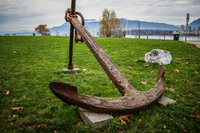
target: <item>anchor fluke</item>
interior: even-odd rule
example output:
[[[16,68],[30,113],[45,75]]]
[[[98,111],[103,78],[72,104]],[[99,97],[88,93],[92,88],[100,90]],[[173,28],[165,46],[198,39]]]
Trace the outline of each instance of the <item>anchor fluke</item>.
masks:
[[[77,102],[77,87],[71,84],[64,82],[54,81],[56,82],[51,82],[49,85],[50,90],[60,99],[63,101],[64,101],[69,104],[71,104],[75,102],[76,100]]]

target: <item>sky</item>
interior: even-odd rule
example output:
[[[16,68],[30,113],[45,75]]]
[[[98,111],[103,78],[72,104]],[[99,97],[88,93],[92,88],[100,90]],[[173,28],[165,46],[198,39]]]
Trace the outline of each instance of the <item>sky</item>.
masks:
[[[190,22],[200,18],[200,0],[76,0],[76,11],[81,12],[85,19],[94,19],[99,20],[102,15],[103,10],[106,8],[109,10],[114,10],[118,18],[123,18],[135,20],[164,23],[176,25],[186,25],[186,13],[190,13]],[[51,28],[55,26],[59,26],[65,23],[64,15],[66,10],[71,7],[71,0],[0,0],[0,32],[13,31],[26,30],[33,31],[38,25],[43,24],[47,24],[47,28]]]

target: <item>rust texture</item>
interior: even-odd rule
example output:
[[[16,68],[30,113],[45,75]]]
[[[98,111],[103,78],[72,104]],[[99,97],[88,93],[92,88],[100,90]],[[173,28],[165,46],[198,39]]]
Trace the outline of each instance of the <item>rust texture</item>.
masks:
[[[104,98],[92,96],[82,95],[77,93],[77,87],[68,83],[56,81],[57,82],[50,82],[49,86],[52,92],[59,98],[63,101],[67,103],[76,105],[83,108],[94,112],[105,113],[110,113],[127,114],[134,113],[142,109],[144,109],[150,106],[154,103],[157,102],[164,92],[165,88],[165,80],[164,76],[165,68],[160,66],[157,77],[157,84],[151,89],[147,91],[142,92],[137,90],[133,87],[122,73],[105,52],[98,44],[93,38],[88,31],[84,28],[83,23],[84,18],[82,16],[82,23],[79,22],[76,14],[78,14],[81,18],[81,14],[74,11],[74,15],[69,8],[65,13],[65,17],[66,21],[70,23],[77,31],[80,35],[83,40],[96,58],[103,69],[107,74],[122,95],[122,97],[116,98]],[[76,0],[72,0],[72,7],[75,11],[74,3],[76,3]],[[71,42],[71,36],[70,39]]]

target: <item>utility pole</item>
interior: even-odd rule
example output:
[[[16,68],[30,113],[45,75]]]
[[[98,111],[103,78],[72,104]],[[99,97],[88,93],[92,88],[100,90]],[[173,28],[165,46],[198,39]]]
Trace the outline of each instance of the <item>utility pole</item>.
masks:
[[[186,18],[186,28],[185,39],[185,43],[186,45],[187,37],[188,26],[189,20],[189,13],[187,13]]]
[[[138,31],[139,35],[138,38],[140,38],[140,20],[138,23]]]

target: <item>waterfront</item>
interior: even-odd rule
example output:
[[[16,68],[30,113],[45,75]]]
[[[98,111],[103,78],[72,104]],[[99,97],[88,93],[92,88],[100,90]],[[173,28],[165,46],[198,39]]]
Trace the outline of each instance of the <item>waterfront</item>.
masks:
[[[140,35],[140,38],[143,39],[161,39],[170,40],[174,40],[174,36],[168,36],[170,35],[166,36],[160,35],[161,36],[157,35],[155,35],[151,36],[153,35],[147,36],[149,35]],[[187,36],[187,40],[190,41],[200,41],[200,36]],[[138,38],[138,35],[126,35],[126,38]],[[185,36],[179,36],[179,40],[182,41],[186,40],[185,39]]]

